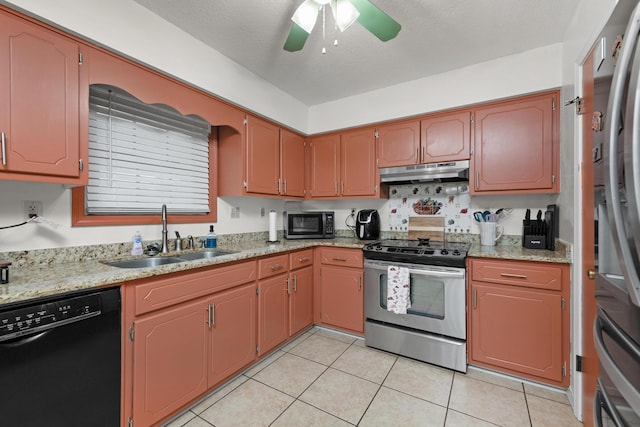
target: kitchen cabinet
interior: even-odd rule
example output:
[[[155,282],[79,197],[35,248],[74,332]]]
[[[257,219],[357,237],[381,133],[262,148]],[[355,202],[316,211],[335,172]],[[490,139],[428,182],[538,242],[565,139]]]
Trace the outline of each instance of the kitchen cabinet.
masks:
[[[79,184],[86,182],[87,176],[82,163],[86,162],[87,148],[80,140],[80,86],[81,72],[80,47],[78,43],[42,26],[24,20],[8,12],[0,10],[0,106],[0,129],[2,141],[2,150],[0,162],[0,179],[4,179]]]
[[[219,267],[207,268],[185,273],[176,273],[134,281],[123,286],[123,308],[125,336],[123,343],[123,420],[131,419],[134,425],[153,425],[166,418],[253,362],[256,357],[256,292],[257,262],[250,261]]]
[[[435,163],[470,159],[471,127],[471,115],[470,111],[455,111],[442,114],[429,115],[420,121],[421,135],[421,150],[420,163]]]
[[[363,128],[355,130],[319,136],[312,139],[310,146],[310,164],[309,193],[311,198],[334,198],[347,197],[351,198],[376,197],[380,195],[378,170],[376,166],[376,153],[375,134],[373,128]]]
[[[566,387],[569,383],[569,265],[505,260],[490,260],[470,258],[468,262],[470,274],[469,299],[469,363],[520,376],[552,385]]]
[[[377,127],[378,167],[390,167],[410,165],[419,163],[420,157],[420,120],[414,120],[397,122],[383,125]]]
[[[559,112],[556,107],[558,103],[558,90],[489,104],[474,110],[474,152],[471,164],[472,194],[551,193],[559,192]]]
[[[290,290],[289,271],[289,255],[279,255],[259,260],[258,303],[258,356],[264,355],[286,340],[289,335],[289,294]]]
[[[291,198],[304,198],[306,192],[305,181],[305,166],[306,150],[304,137],[288,130],[283,129],[268,121],[252,116],[246,116],[246,141],[233,129],[225,128],[219,129],[218,135],[219,177],[219,195],[226,196],[252,195],[257,196],[273,196]]]
[[[313,324],[313,249],[300,250],[290,254],[290,265],[291,271],[289,275],[290,284],[289,309],[289,336],[293,336],[307,327]]]
[[[318,248],[318,284],[316,288],[316,323],[343,330],[351,333],[364,334],[363,267],[363,260],[362,251],[358,249],[338,248]]]

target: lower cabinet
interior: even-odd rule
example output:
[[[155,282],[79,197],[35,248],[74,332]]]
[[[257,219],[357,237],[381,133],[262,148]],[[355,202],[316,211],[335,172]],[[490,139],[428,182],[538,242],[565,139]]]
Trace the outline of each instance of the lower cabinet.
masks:
[[[470,259],[469,314],[469,363],[559,386],[569,386],[569,309],[568,305],[569,269],[567,265],[517,261]]]
[[[348,332],[364,334],[363,265],[362,249],[336,248],[318,248],[320,261],[318,272],[318,283],[316,293],[318,300],[316,307],[317,312],[316,323],[344,330]]]
[[[307,249],[290,253],[290,265],[291,271],[289,275],[290,284],[289,307],[289,336],[293,336],[307,327],[313,324],[314,318],[313,295],[313,249]]]

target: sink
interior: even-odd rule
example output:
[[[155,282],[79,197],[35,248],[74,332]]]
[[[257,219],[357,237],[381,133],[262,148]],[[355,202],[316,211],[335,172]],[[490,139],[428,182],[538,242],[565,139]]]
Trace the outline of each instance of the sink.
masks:
[[[183,260],[195,260],[212,258],[224,255],[232,254],[236,252],[222,251],[203,251],[201,252],[187,253],[179,255],[178,257]]]
[[[175,263],[183,262],[187,259],[183,259],[175,257],[151,257],[147,258],[139,258],[127,260],[109,262],[105,262],[106,265],[122,268],[138,268],[151,267]]]

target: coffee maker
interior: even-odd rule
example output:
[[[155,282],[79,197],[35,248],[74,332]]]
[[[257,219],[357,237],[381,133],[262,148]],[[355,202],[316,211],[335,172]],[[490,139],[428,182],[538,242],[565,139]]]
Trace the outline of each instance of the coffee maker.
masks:
[[[374,240],[379,238],[380,230],[380,218],[377,210],[373,209],[364,209],[366,210],[361,210],[357,213],[356,222],[356,234],[359,239],[364,240]]]

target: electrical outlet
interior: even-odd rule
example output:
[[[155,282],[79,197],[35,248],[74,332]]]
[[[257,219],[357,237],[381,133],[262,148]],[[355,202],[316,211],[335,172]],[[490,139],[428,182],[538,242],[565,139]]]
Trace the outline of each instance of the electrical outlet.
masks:
[[[32,218],[36,216],[43,216],[43,206],[42,201],[23,201],[24,213],[26,218],[28,219]]]
[[[355,208],[351,208],[351,216],[355,216],[356,210]]]
[[[260,210],[260,217],[264,217],[266,214],[266,209],[263,207],[261,207]]]
[[[230,213],[230,217],[233,219],[234,218],[240,218],[240,207],[231,207]]]

